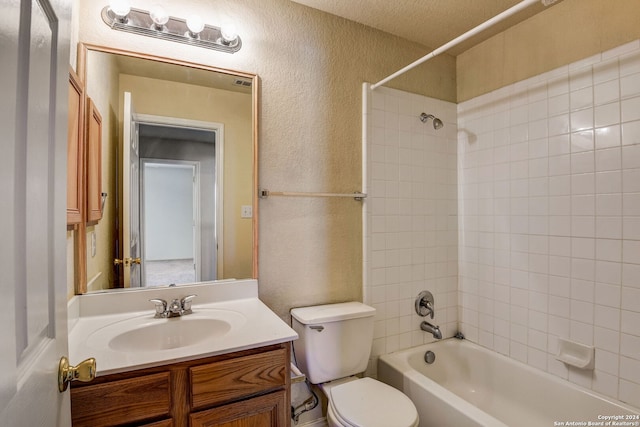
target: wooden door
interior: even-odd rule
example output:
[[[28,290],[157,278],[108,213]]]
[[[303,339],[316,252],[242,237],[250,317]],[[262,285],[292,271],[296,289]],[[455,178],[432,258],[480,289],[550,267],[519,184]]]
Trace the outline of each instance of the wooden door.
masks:
[[[87,204],[86,208],[87,216],[87,222],[90,224],[96,224],[102,217],[102,117],[96,106],[91,98],[87,98],[86,119],[86,180],[87,192],[86,196]]]
[[[123,154],[123,178],[122,182],[123,190],[123,260],[140,259],[140,172],[139,149],[139,137],[138,124],[130,92],[124,92]],[[141,287],[141,269],[139,263],[133,262],[125,262],[124,269],[124,287]]]
[[[2,154],[0,158],[0,199],[3,203],[0,212],[0,272],[0,293],[4,302],[0,314],[0,342],[0,423],[4,426],[70,426],[69,393],[59,393],[57,383],[58,360],[68,353],[66,302],[66,186],[67,130],[70,2],[62,0],[13,0],[3,2],[0,29],[0,72],[2,140]]]

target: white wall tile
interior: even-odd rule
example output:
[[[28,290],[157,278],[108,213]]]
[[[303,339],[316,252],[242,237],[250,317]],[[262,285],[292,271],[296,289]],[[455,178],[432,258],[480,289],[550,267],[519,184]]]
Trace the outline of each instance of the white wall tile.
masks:
[[[370,192],[373,196],[367,201],[371,227],[366,237],[369,272],[364,295],[378,308],[384,322],[377,322],[374,356],[432,340],[416,327],[420,324],[411,307],[414,293],[428,287],[436,294],[436,318],[443,331],[452,334],[460,328],[468,339],[540,369],[615,398],[640,405],[640,341],[640,216],[640,40],[457,105],[384,88],[384,96],[374,95],[370,115]],[[597,347],[596,369],[587,373],[572,369],[554,359],[558,335]],[[427,106],[446,119],[445,133],[426,128],[416,118]],[[467,131],[456,144],[456,122]]]
[[[623,145],[629,145],[640,144],[640,121],[634,121],[632,122],[624,123],[622,126],[623,135],[622,142]]]
[[[621,142],[620,125],[613,125],[611,126],[603,127],[595,130],[595,145],[596,149],[600,149],[614,147],[620,146]]]
[[[468,102],[477,111],[482,111],[482,120],[473,121],[465,102],[459,106],[459,119],[472,134],[498,135],[500,150],[478,156],[476,150],[459,151],[459,164],[477,168],[470,177],[478,184],[459,194],[462,210],[460,236],[469,251],[460,261],[461,270],[476,284],[473,289],[493,290],[493,294],[486,293],[481,304],[466,307],[477,300],[465,298],[460,300],[461,310],[472,309],[479,319],[494,318],[490,328],[482,328],[482,342],[509,356],[610,396],[633,401],[640,369],[632,355],[639,351],[640,297],[640,40],[503,89],[500,96],[507,100],[502,107],[494,107],[495,98],[482,96]],[[598,347],[596,371],[586,373],[566,367],[552,358],[557,346],[557,335]],[[493,248],[486,244],[498,231],[501,236]],[[517,96],[523,86],[532,88],[527,97]],[[492,271],[481,267],[493,261]],[[629,360],[619,365],[622,356]]]
[[[634,98],[626,99],[621,101],[621,118],[623,122],[627,122],[636,120],[640,120],[640,97],[632,97]]]

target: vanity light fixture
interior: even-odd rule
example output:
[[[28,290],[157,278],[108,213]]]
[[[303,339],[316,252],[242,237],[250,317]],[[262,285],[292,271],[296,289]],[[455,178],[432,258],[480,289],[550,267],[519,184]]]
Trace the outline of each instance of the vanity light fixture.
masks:
[[[112,13],[119,22],[124,23],[127,21],[127,16],[131,9],[129,4],[127,0],[111,0],[109,7]]]
[[[154,29],[158,31],[166,31],[165,25],[169,20],[169,16],[165,10],[160,6],[156,5],[149,11],[149,15],[154,23]]]
[[[101,13],[103,21],[112,29],[129,32],[181,43],[232,53],[239,51],[242,45],[242,41],[238,35],[234,25],[226,25],[222,28],[205,24],[199,16],[193,15],[186,19],[172,17],[160,6],[155,6],[149,11],[131,8],[127,0],[111,0],[109,5],[103,8]]]
[[[205,25],[200,16],[196,15],[192,15],[187,17],[186,24],[189,31],[188,36],[194,38],[198,38],[200,33],[205,29]]]

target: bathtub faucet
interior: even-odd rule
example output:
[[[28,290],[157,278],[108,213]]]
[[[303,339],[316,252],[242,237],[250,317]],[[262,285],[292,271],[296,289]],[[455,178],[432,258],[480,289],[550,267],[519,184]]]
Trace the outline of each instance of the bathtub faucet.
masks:
[[[432,334],[435,339],[442,339],[442,334],[439,328],[439,326],[435,326],[430,323],[426,321],[423,321],[420,326],[421,330]]]

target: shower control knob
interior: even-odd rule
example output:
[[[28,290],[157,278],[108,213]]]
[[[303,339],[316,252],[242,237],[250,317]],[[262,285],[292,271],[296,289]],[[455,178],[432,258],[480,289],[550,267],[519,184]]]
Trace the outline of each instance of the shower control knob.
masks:
[[[415,310],[418,315],[422,317],[428,316],[433,319],[434,317],[434,298],[432,292],[427,291],[420,292],[415,301]]]

